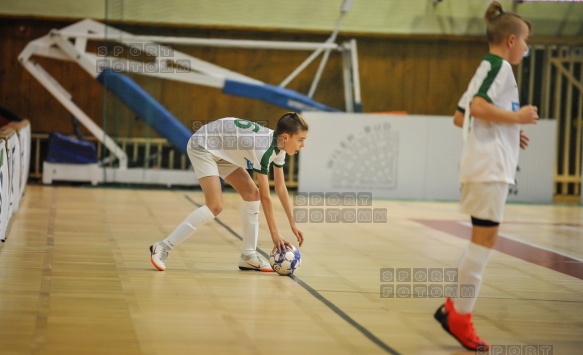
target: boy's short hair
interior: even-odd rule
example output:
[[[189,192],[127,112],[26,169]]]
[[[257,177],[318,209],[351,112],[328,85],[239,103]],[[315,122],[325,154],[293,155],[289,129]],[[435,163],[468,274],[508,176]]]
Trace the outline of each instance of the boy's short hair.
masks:
[[[295,112],[288,112],[279,118],[275,131],[275,135],[279,136],[285,133],[291,134],[292,135],[298,132],[299,130],[306,131],[309,129],[308,124],[301,115]]]

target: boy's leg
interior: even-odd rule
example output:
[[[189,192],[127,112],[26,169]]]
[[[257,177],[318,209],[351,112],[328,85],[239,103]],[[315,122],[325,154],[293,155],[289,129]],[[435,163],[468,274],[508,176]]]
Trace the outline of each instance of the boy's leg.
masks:
[[[187,152],[200,185],[205,195],[205,205],[197,209],[184,219],[165,240],[154,244],[150,247],[151,255],[151,261],[156,268],[161,271],[165,270],[165,261],[170,250],[185,240],[201,226],[208,222],[221,212],[222,208],[222,187],[220,181],[219,174],[218,159],[209,152],[198,146],[196,140],[190,139],[187,148]]]
[[[488,343],[478,337],[472,324],[472,313],[482,281],[483,271],[492,253],[491,247],[495,244],[498,234],[498,225],[487,225],[493,222],[472,219],[473,224],[472,233],[472,241],[462,256],[458,269],[458,289],[459,293],[455,303],[448,298],[445,305],[441,306],[435,313],[434,318],[439,321],[444,329],[454,337],[467,349],[475,351],[486,351],[490,349]]]
[[[259,215],[260,201],[243,201],[241,211],[241,218],[243,229],[242,233],[243,239],[241,254],[247,256],[254,255],[256,251],[258,236],[259,222],[258,217]]]
[[[248,173],[243,168],[239,168],[225,178],[225,181],[231,185],[241,196],[243,200],[243,204],[241,212],[243,227],[243,245],[240,253],[247,256],[250,255],[255,254],[258,235],[258,218],[260,205],[258,189]]]
[[[190,214],[171,232],[169,236],[162,241],[154,244],[150,248],[152,256],[151,261],[156,268],[161,271],[165,271],[165,261],[168,256],[168,252],[184,241],[199,228],[213,219],[222,211],[222,191],[219,176],[208,176],[199,179],[200,185],[205,195],[205,205],[198,208]]]
[[[462,199],[460,207],[460,211],[470,214],[472,218],[472,241],[463,253],[458,266],[458,286],[459,295],[455,302],[448,298],[445,305],[441,306],[435,313],[434,317],[441,323],[442,327],[459,341],[466,348],[472,350],[489,350],[488,343],[480,339],[476,334],[471,320],[473,311],[482,281],[482,275],[492,253],[492,249],[498,239],[499,223],[494,221],[502,221],[504,206],[508,192],[508,185],[504,183],[490,183],[488,184],[467,184],[462,186]],[[485,217],[475,218],[475,214]]]
[[[482,282],[482,275],[492,253],[492,249],[498,239],[499,225],[503,218],[505,204],[508,194],[508,184],[500,182],[463,184],[460,207],[460,211],[467,213],[471,216],[472,226],[471,242],[462,256],[458,268],[458,280],[460,296],[455,303],[455,309],[462,314],[472,313]],[[465,296],[461,294],[463,285],[467,285]],[[473,291],[473,296],[467,293]]]
[[[474,223],[472,229],[472,240],[460,262],[458,268],[458,283],[460,286],[460,294],[458,299],[455,303],[455,309],[462,314],[470,313],[473,311],[482,281],[482,275],[492,253],[492,249],[496,242],[498,237],[499,225],[487,226],[479,225]],[[465,286],[465,295],[462,295],[462,290]],[[474,293],[470,297],[470,293]]]
[[[462,201],[460,209],[471,215],[472,225],[472,231],[471,242],[461,259],[458,268],[458,283],[460,287],[460,296],[455,303],[455,309],[462,314],[467,314],[473,311],[482,281],[482,275],[492,253],[492,249],[498,239],[499,225],[503,218],[503,212],[508,193],[508,183],[478,183],[463,185],[462,190]],[[463,297],[461,288],[468,284],[468,291],[473,291],[473,297]]]
[[[258,219],[260,207],[259,192],[257,187],[247,172],[244,168],[239,168],[225,177],[225,181],[231,185],[241,196],[243,200],[241,212],[242,224],[243,228],[242,233],[242,239],[241,258],[239,262],[239,268],[242,270],[255,270],[267,272],[272,272],[273,270],[265,260],[256,255],[256,251],[258,236],[259,223]]]
[[[222,210],[222,191],[219,176],[208,176],[199,179],[199,183],[205,196],[205,205],[198,208],[185,218],[176,228],[164,241],[167,244],[172,248],[180,244],[185,240],[201,226],[215,218]]]

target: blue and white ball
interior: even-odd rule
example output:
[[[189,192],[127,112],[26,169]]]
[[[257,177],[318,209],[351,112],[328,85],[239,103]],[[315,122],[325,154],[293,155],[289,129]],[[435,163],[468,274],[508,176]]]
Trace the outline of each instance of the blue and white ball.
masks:
[[[286,276],[292,275],[301,265],[301,255],[299,251],[294,247],[290,248],[286,246],[286,252],[280,253],[276,250],[270,256],[269,260],[270,264],[274,271],[281,275]]]

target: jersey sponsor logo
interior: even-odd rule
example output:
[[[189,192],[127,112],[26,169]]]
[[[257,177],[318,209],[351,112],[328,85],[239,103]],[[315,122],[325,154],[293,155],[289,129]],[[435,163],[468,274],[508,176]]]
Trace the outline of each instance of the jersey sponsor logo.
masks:
[[[520,107],[518,102],[512,102],[512,111],[514,112],[518,112]]]
[[[244,158],[247,164],[247,168],[245,169],[249,170],[253,170],[254,168],[253,163],[250,162],[252,161],[248,160],[250,159]]]

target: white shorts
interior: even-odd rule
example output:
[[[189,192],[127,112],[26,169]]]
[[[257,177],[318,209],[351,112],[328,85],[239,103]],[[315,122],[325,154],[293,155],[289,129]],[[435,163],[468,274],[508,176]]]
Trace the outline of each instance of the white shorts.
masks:
[[[509,184],[504,182],[487,182],[485,183],[468,183],[462,184],[461,199],[459,209],[460,212],[468,214],[473,217],[485,220],[501,223],[503,219],[504,209],[509,191]]]
[[[215,156],[206,150],[189,142],[187,149],[187,152],[197,178],[198,179],[209,176],[219,176],[225,178],[237,169],[240,168],[236,165]]]

